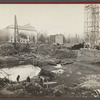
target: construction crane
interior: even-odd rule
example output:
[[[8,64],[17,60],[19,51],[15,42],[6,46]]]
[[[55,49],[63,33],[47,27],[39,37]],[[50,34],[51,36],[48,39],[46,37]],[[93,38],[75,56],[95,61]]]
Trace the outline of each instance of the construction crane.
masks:
[[[97,4],[85,4],[85,17],[84,28],[85,38],[85,42],[89,43],[90,47],[92,47],[98,44],[99,40],[99,5]]]

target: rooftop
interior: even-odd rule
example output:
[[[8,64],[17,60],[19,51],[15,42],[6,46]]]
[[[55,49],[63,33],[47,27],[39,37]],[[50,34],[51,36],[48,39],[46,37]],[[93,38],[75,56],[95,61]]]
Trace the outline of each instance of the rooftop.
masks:
[[[18,26],[19,30],[23,30],[30,31],[36,31],[36,30],[32,25],[28,24],[22,26]],[[14,29],[14,25],[10,25],[5,28],[7,28]]]

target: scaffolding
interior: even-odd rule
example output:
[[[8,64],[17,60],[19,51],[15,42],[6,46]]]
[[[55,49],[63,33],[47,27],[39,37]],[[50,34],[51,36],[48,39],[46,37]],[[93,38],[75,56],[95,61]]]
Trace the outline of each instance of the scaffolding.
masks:
[[[97,4],[85,4],[85,21],[84,25],[85,25],[84,29],[85,37],[85,42],[90,43],[88,44],[92,47],[98,44],[99,38],[99,5]]]

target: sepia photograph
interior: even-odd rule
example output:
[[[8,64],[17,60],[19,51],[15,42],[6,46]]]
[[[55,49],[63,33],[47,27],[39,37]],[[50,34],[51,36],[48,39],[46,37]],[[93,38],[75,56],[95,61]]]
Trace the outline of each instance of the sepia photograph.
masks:
[[[100,26],[100,4],[91,4],[86,4],[0,4],[0,62],[0,97],[67,97],[87,97],[85,98],[91,97],[95,98],[96,97],[100,97]]]

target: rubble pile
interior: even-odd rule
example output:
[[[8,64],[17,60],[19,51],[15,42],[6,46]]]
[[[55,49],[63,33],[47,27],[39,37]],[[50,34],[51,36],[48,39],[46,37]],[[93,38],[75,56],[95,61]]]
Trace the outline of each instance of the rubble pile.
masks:
[[[14,53],[14,48],[13,44],[6,44],[8,43],[0,45],[0,55],[6,55],[4,56],[11,55]]]
[[[44,69],[41,69],[40,73],[38,74],[41,76],[49,77],[47,78],[50,80],[51,80],[55,79],[56,75],[55,73],[48,71]]]
[[[93,90],[100,88],[100,74],[96,74],[98,75],[87,75],[85,78],[85,82],[80,84],[80,85],[78,86],[87,88],[91,89],[95,89]]]
[[[75,51],[69,50],[56,50],[55,55],[54,56],[58,59],[71,58],[76,58],[77,57],[77,53]]]

